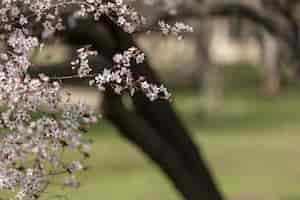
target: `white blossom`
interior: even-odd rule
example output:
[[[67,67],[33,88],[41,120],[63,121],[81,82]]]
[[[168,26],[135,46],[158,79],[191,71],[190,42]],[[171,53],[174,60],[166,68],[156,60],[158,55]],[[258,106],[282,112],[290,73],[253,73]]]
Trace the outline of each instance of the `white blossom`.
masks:
[[[5,107],[0,114],[0,127],[4,132],[0,140],[0,190],[8,190],[16,194],[15,198],[21,200],[37,199],[51,181],[49,177],[66,172],[68,174],[63,184],[69,186],[77,188],[79,184],[74,173],[84,169],[84,164],[79,155],[75,160],[69,161],[62,160],[62,155],[65,149],[75,151],[85,157],[89,150],[89,143],[85,136],[85,128],[97,121],[98,117],[88,106],[79,102],[74,104],[64,97],[66,92],[60,82],[42,74],[34,78],[28,74],[28,69],[34,65],[30,59],[31,52],[35,49],[43,50],[44,43],[57,32],[65,28],[61,14],[69,6],[75,9],[72,21],[72,27],[76,25],[77,18],[84,17],[90,17],[98,21],[102,15],[106,16],[128,33],[132,33],[145,24],[145,18],[122,0],[103,1],[99,0],[1,0],[0,4],[0,30],[1,34],[0,41],[4,46],[0,53],[0,100]],[[94,66],[90,66],[89,57],[98,55],[88,47],[84,47],[77,50],[77,57],[71,64],[77,71],[77,78],[90,77],[90,85],[94,85],[101,91],[111,87],[118,95],[127,92],[131,95],[136,91],[141,91],[152,101],[159,98],[169,99],[170,95],[165,87],[150,83],[144,77],[135,77],[132,72],[132,67],[138,67],[144,62],[145,56],[143,52],[136,47],[132,47],[120,53],[116,53],[112,60],[113,65],[106,68],[100,73],[95,74],[92,70]],[[164,34],[170,33],[177,35],[182,32],[190,32],[192,28],[178,22],[173,26],[160,22],[159,24]],[[37,33],[35,27],[40,27],[41,31]]]

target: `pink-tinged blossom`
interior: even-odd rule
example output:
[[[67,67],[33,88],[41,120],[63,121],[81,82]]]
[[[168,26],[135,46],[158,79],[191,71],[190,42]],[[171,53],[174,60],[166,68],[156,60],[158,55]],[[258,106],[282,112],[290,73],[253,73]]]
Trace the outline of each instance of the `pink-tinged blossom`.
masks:
[[[182,38],[182,33],[186,33],[193,32],[193,28],[192,27],[181,22],[177,22],[173,25],[167,24],[167,23],[163,21],[159,21],[158,24],[162,33],[165,35],[171,35],[176,36],[180,41]]]
[[[15,199],[22,200],[38,199],[51,182],[50,177],[65,174],[64,186],[78,187],[79,183],[76,179],[75,172],[84,170],[84,160],[89,150],[89,143],[85,136],[86,128],[97,121],[98,117],[87,105],[80,103],[74,104],[64,97],[67,93],[59,81],[54,81],[51,77],[41,74],[35,79],[28,74],[28,69],[33,66],[30,57],[32,51],[38,48],[42,49],[45,40],[53,36],[56,32],[65,28],[60,15],[69,6],[75,9],[74,20],[81,17],[90,17],[97,21],[102,16],[106,16],[128,33],[132,33],[145,24],[145,19],[131,7],[122,0],[105,1],[101,0],[1,0],[0,5],[0,43],[4,45],[0,53],[0,101],[5,107],[0,114],[0,127],[3,131],[0,141],[0,190],[8,190],[15,194]],[[115,54],[112,59],[112,66],[108,66],[100,73],[93,73],[94,66],[90,66],[89,56],[97,56],[97,52],[93,51],[89,48],[84,47],[77,50],[77,57],[71,64],[76,73],[70,77],[90,78],[90,84],[102,91],[108,88],[113,89],[118,95],[127,92],[134,96],[134,91],[142,91],[151,101],[161,98],[168,99],[170,95],[165,87],[150,83],[144,77],[134,77],[131,67],[138,67],[144,62],[145,56],[143,52],[136,47],[132,47],[125,51]],[[164,34],[170,33],[177,36],[182,32],[191,32],[191,27],[177,22],[173,27],[160,21],[159,26]],[[75,151],[82,155],[71,161],[65,161],[62,154],[66,150]],[[42,28],[40,32],[36,33],[35,26]]]

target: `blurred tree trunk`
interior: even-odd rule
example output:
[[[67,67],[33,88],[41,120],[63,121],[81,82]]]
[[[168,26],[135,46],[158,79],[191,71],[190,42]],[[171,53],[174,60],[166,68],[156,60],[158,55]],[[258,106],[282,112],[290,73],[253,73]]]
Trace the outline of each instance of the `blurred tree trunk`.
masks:
[[[263,84],[262,88],[265,95],[269,96],[273,96],[277,95],[280,91],[280,83],[281,79],[280,75],[279,48],[279,43],[277,39],[272,35],[265,31],[263,33],[262,43],[262,47],[263,73],[264,75],[263,80]]]
[[[210,53],[210,46],[212,38],[214,22],[207,20],[202,20],[200,24],[201,24],[200,28],[198,31],[196,40],[197,42],[197,51],[199,67],[199,83],[201,90],[200,92],[204,97],[206,101],[206,104],[208,111],[213,110],[217,105],[217,101],[222,97],[223,93],[223,87],[222,71],[220,66],[213,63]]]

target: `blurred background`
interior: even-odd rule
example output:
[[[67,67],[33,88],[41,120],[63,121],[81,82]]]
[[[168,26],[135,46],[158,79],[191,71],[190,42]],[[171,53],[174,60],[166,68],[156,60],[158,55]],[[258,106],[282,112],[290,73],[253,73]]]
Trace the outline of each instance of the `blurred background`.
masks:
[[[134,35],[134,38],[145,52],[149,61],[172,93],[172,103],[191,133],[194,140],[201,148],[217,183],[228,199],[239,200],[258,199],[270,199],[295,200],[300,199],[300,105],[300,80],[299,43],[298,1],[239,1],[220,1],[231,12],[216,14],[203,19],[185,18],[184,15],[178,18],[194,27],[194,32],[185,35],[183,40],[154,33]],[[89,160],[89,170],[80,174],[81,186],[79,190],[65,190],[58,193],[67,194],[71,200],[89,199],[156,200],[178,200],[182,198],[161,171],[133,145],[120,137],[117,130],[104,120],[102,120],[90,130],[90,136],[93,142],[91,156]],[[68,90],[72,91],[74,100],[81,100],[101,111],[101,94],[94,90],[80,85],[68,85]],[[59,41],[48,47],[46,52],[34,58],[39,62],[56,62],[63,59],[69,50]],[[260,21],[262,16],[271,21]],[[255,14],[246,12],[243,8],[247,8]],[[153,10],[146,9],[154,17]],[[54,186],[51,190],[57,190]]]

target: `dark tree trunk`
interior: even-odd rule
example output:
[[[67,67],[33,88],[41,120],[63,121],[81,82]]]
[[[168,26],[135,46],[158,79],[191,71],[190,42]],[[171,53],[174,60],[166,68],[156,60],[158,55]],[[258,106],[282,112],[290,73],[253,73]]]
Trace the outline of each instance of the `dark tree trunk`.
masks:
[[[223,199],[214,181],[204,160],[199,153],[197,147],[192,140],[186,129],[175,113],[169,101],[161,100],[150,102],[143,94],[139,93],[135,94],[132,98],[135,111],[130,111],[123,105],[120,97],[107,91],[104,98],[104,115],[120,130],[121,134],[134,143],[154,161],[170,178],[176,187],[182,194],[186,200],[198,200],[202,199],[209,200],[219,200]],[[103,20],[102,28],[93,22],[87,20],[83,21],[78,21],[76,27],[70,28],[60,34],[69,42],[74,45],[83,44],[90,44],[109,62],[116,52],[121,52],[133,46],[137,46],[131,35],[124,32],[109,20]],[[136,75],[143,76],[151,82],[160,84],[161,82],[155,73],[150,67],[148,62],[135,66],[130,67]]]
[[[188,200],[209,199],[219,199],[211,189],[207,190],[206,184],[203,180],[196,177],[187,170],[185,164],[182,160],[181,156],[175,148],[170,144],[166,142],[165,138],[143,119],[139,115],[132,111],[128,111],[122,103],[120,97],[110,93],[106,92],[103,103],[105,116],[110,121],[118,128],[123,136],[131,142],[135,144],[155,162],[165,173],[172,181],[174,185],[182,194],[184,198]],[[202,180],[204,184],[199,185],[200,180]]]

